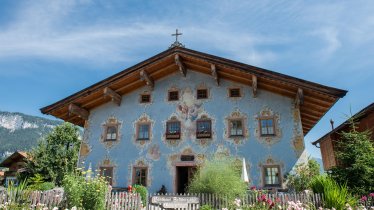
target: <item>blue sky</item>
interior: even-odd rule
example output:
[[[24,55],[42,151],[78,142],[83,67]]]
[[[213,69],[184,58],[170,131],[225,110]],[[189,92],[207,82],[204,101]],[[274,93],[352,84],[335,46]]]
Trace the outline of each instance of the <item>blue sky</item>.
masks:
[[[350,92],[334,106],[306,137],[306,147],[313,156],[319,156],[319,151],[308,143],[317,139],[330,130],[329,119],[334,119],[336,126],[344,121],[350,110],[354,113],[374,101],[374,1],[291,1],[287,0],[229,1],[168,1],[164,0],[144,1],[92,1],[88,0],[74,1],[70,0],[58,1],[24,1],[2,0],[0,7],[0,111],[15,111],[42,117],[39,108],[63,98],[111,75],[167,49],[174,39],[169,35],[179,28],[183,34],[181,40],[188,48],[224,57],[326,85],[348,90]]]

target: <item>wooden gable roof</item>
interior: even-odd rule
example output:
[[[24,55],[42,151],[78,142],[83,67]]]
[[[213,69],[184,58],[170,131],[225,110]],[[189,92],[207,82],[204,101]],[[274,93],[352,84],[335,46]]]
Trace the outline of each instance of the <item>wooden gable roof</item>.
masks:
[[[325,139],[332,134],[339,133],[350,126],[351,126],[351,120],[354,119],[352,120],[356,123],[361,121],[362,119],[366,118],[371,115],[370,114],[374,113],[374,103],[372,103],[370,104],[361,110],[345,121],[337,127],[333,129],[317,140],[311,143],[316,146],[317,146],[318,143]]]
[[[21,151],[17,151],[15,152],[9,156],[4,160],[0,163],[0,167],[10,167],[15,161],[17,162],[21,160],[22,161],[23,161],[28,158],[28,156],[26,152]]]
[[[288,97],[293,98],[300,107],[304,136],[306,135],[330,108],[336,103],[338,99],[344,97],[348,91],[322,85],[275,72],[227,59],[181,47],[176,46],[158,54],[150,58],[80,91],[68,97],[41,109],[42,114],[48,114],[80,126],[84,126],[85,120],[89,114],[89,110],[108,102],[112,100],[119,104],[121,96],[145,85],[154,86],[154,82],[174,72],[179,71],[185,76],[187,69],[210,75],[218,84],[220,78],[229,80],[250,86],[255,87],[254,89],[262,89]]]

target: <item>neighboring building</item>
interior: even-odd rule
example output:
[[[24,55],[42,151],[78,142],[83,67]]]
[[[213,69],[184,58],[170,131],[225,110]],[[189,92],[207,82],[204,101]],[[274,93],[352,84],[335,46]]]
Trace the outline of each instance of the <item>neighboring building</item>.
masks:
[[[332,166],[333,167],[337,165],[337,160],[335,155],[337,143],[339,142],[341,132],[348,132],[351,128],[348,120],[335,128],[333,128],[333,121],[331,121],[332,126],[332,130],[316,141],[312,143],[314,145],[319,148],[320,148],[324,167],[325,170],[329,170]],[[364,131],[368,130],[372,132],[371,135],[371,140],[374,140],[374,102],[357,113],[352,117],[356,124],[358,132]]]
[[[17,179],[16,176],[18,172],[22,172],[25,166],[27,157],[27,153],[25,152],[20,151],[16,151],[5,159],[4,161],[0,163],[0,167],[8,168],[8,170],[4,171],[4,185],[6,186],[8,185],[10,181],[16,182]]]
[[[325,86],[278,73],[215,56],[181,47],[178,43],[167,50],[53,104],[41,109],[42,113],[52,115],[69,122],[84,127],[84,135],[80,153],[80,160],[86,167],[91,163],[94,169],[100,169],[101,173],[112,178],[108,179],[114,187],[126,187],[132,184],[141,184],[148,187],[151,192],[156,192],[164,184],[169,192],[184,192],[185,187],[198,165],[214,154],[229,155],[237,159],[240,165],[243,156],[246,160],[251,184],[267,188],[282,188],[284,177],[300,159],[305,158],[304,137],[337,100],[345,95],[346,91]]]

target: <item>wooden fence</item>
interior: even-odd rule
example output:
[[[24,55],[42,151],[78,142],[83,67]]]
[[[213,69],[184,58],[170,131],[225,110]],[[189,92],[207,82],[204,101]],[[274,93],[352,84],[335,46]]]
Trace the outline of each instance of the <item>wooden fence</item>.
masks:
[[[11,204],[25,204],[29,207],[27,208],[32,210],[36,209],[47,208],[51,210],[55,207],[59,207],[64,206],[63,202],[64,196],[61,192],[57,191],[45,191],[47,192],[35,191],[29,192],[25,191],[21,193],[19,192],[8,193],[7,191],[0,191],[0,210],[2,205]],[[140,210],[142,207],[140,195],[138,194],[123,192],[115,192],[106,194],[106,210]]]
[[[21,195],[16,193],[10,194],[5,191],[0,191],[0,207],[6,203],[18,203],[27,204],[29,209],[42,209],[39,207],[46,207],[49,209],[53,209],[53,207],[63,206],[64,197],[61,192],[55,191],[39,192],[41,191],[26,192]],[[252,205],[257,204],[260,200],[265,198],[274,201],[284,209],[285,209],[289,201],[295,202],[299,201],[305,204],[312,204],[317,208],[324,205],[321,194],[292,194],[288,193],[260,194],[249,193],[240,199],[241,205]],[[123,192],[114,192],[106,194],[106,210],[163,210],[162,206],[148,202],[143,205],[139,194]],[[226,208],[233,204],[233,200],[228,200],[226,196],[211,194],[166,194],[166,196],[184,197],[188,196],[199,197],[199,203],[193,204],[189,204],[188,207],[178,208],[179,209],[197,210],[203,205],[209,205],[216,209]],[[147,201],[150,201],[152,197],[159,194],[149,194]],[[369,208],[374,204],[370,203],[362,203]]]
[[[322,206],[322,196],[319,194],[289,193],[263,194],[249,193],[243,197],[239,199],[241,205],[254,205],[259,203],[259,200],[266,198],[266,200],[270,200],[285,209],[289,201],[306,203],[311,204],[317,207]],[[232,207],[234,201],[230,200],[225,196],[212,194],[201,193],[203,194],[164,194],[167,196],[182,196],[180,197],[187,196],[198,197],[201,203],[197,204],[189,204],[187,210],[192,210],[198,209],[203,205],[208,205],[216,209],[228,208],[231,204]],[[147,207],[147,210],[160,210],[164,209],[159,205],[156,205],[148,202]],[[160,194],[150,194],[148,197],[148,201],[150,200],[152,196],[156,196]],[[178,208],[181,209],[185,209],[187,208]]]

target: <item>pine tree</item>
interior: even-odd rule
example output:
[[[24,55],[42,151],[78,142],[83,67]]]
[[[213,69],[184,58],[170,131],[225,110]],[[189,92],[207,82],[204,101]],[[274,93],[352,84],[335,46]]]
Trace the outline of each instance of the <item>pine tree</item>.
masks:
[[[337,147],[336,156],[338,164],[337,166],[331,169],[330,174],[338,183],[342,185],[346,183],[348,188],[356,195],[363,195],[370,192],[374,192],[374,148],[373,143],[370,139],[371,135],[370,131],[358,132],[353,117],[350,120],[350,131],[340,133],[341,137],[337,142]]]

